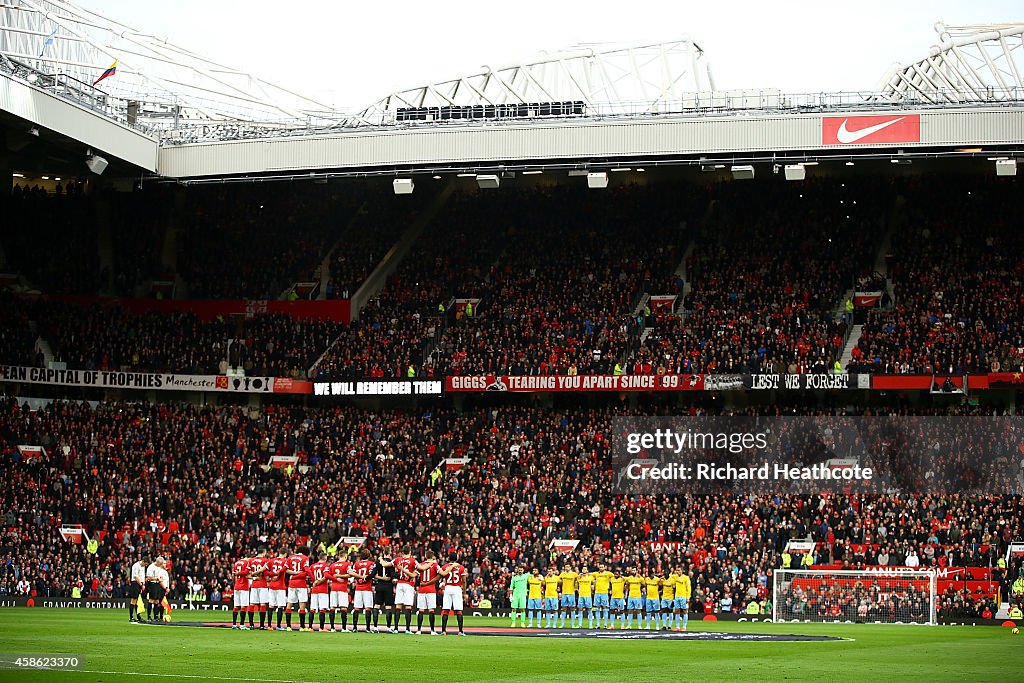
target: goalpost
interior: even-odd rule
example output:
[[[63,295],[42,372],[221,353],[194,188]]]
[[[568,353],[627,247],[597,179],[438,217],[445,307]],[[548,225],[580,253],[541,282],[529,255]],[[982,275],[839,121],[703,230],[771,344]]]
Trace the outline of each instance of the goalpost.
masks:
[[[894,569],[864,570],[802,570],[778,569],[774,572],[772,617],[775,622],[797,621],[830,623],[847,622],[898,624],[936,624],[937,596],[935,571],[929,570]]]

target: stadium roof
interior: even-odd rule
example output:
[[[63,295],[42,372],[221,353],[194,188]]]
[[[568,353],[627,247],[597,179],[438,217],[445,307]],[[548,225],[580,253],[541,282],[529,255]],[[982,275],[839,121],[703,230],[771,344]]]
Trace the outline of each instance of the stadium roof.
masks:
[[[391,121],[399,108],[525,104],[543,102],[579,101],[591,112],[598,106],[602,113],[657,113],[677,107],[684,94],[715,90],[710,68],[705,52],[687,37],[664,42],[616,45],[606,44],[584,44],[553,53],[546,52],[500,67],[485,66],[470,75],[415,87],[391,93],[358,114],[357,120],[374,124]]]
[[[214,61],[67,0],[0,0],[0,71],[134,127],[167,145],[288,136],[298,137],[380,127],[387,129],[437,121],[433,109],[466,107],[483,110],[481,115],[451,116],[444,123],[500,124],[528,122],[535,118],[532,106],[509,115],[493,108],[538,103],[581,103],[570,110],[573,118],[686,116],[771,114],[886,107],[1024,102],[1023,23],[936,27],[940,42],[924,59],[910,65],[895,65],[875,91],[795,94],[782,94],[778,90],[718,91],[706,55],[698,44],[686,37],[664,42],[623,45],[584,44],[498,66],[486,65],[466,75],[392,92],[357,113],[344,112],[235,68]],[[402,110],[425,109],[423,117],[402,120]],[[116,61],[116,76],[95,82]],[[564,109],[553,109],[540,120],[555,121]]]
[[[936,103],[992,102],[1024,99],[1024,23],[1012,23],[954,26],[947,26],[940,22],[934,26],[939,38],[939,44],[932,47],[927,56],[910,65],[894,65],[882,80],[882,97],[893,101],[912,100]]]
[[[62,86],[102,100],[105,109],[125,109],[129,101],[140,103],[136,119],[143,127],[166,128],[194,121],[217,122],[302,119],[330,108],[318,101],[270,83],[244,71],[209,60],[193,52],[67,0],[0,0],[0,53],[20,67],[38,71],[37,79],[44,80],[58,76]],[[116,61],[116,77],[108,78],[93,88],[94,82]]]

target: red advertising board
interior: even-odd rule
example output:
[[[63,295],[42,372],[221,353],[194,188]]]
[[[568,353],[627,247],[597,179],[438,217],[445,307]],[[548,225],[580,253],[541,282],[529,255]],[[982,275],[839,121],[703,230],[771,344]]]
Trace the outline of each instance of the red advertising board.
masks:
[[[68,302],[83,305],[115,305],[137,314],[149,312],[163,313],[191,312],[201,320],[212,320],[219,316],[243,315],[249,317],[264,314],[282,314],[299,319],[328,320],[344,323],[350,322],[350,300],[287,301],[271,300],[167,300],[69,296],[51,296],[51,300]]]
[[[920,115],[914,114],[890,114],[885,115],[851,116],[828,116],[822,118],[822,145],[862,145],[921,142]]]

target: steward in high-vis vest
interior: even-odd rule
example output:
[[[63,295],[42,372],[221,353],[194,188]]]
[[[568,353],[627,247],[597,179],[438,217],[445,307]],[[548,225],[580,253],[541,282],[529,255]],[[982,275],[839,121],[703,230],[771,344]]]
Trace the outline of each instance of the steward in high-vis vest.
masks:
[[[791,567],[792,559],[791,555],[788,551],[784,551],[781,556],[782,558],[782,568],[787,569]]]

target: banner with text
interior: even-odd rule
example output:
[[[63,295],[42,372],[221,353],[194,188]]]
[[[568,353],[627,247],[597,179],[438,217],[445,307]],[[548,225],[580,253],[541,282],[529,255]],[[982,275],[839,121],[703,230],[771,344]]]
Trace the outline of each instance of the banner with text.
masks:
[[[128,389],[225,392],[242,393],[282,393],[307,394],[312,392],[311,382],[286,378],[260,377],[232,377],[221,375],[190,375],[171,373],[130,372],[107,370],[77,370],[16,366],[0,366],[0,382],[6,382],[106,389]]]
[[[450,392],[546,392],[627,391],[700,391],[704,389],[704,377],[700,375],[583,375],[569,376],[553,375],[507,376],[484,375],[447,377],[446,390]]]

